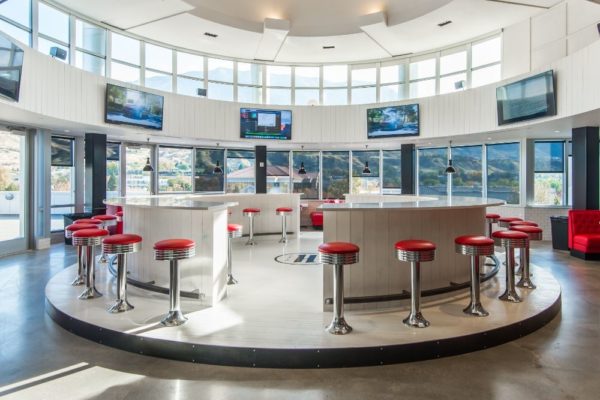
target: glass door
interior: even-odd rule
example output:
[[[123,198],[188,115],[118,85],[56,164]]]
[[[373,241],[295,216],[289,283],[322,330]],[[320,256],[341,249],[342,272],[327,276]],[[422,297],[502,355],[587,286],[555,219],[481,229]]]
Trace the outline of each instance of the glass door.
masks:
[[[0,256],[26,250],[27,246],[27,217],[26,213],[28,201],[27,149],[27,136],[0,130]]]

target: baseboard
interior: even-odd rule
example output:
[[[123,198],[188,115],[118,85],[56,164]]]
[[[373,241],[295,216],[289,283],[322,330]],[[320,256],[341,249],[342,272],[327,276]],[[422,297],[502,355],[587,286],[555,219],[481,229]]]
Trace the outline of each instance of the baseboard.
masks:
[[[600,253],[586,253],[574,250],[571,250],[570,253],[571,256],[584,260],[596,261],[600,261]]]

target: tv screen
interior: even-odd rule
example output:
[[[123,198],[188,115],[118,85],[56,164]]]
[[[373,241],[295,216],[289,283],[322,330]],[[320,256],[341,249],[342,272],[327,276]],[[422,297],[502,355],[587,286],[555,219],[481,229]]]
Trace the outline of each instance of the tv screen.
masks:
[[[497,101],[498,123],[500,125],[537,118],[556,115],[556,100],[554,88],[554,84],[553,69],[543,73],[500,87],[496,88]]]
[[[292,120],[292,111],[288,110],[272,110],[252,109],[242,108],[240,111],[240,126],[241,138],[248,139],[264,139],[287,140],[291,140]]]
[[[19,101],[19,94],[24,52],[22,49],[7,38],[0,34],[0,96],[11,99],[15,101]]]
[[[162,130],[163,114],[163,104],[164,100],[163,96],[153,94],[123,87],[111,84],[107,84],[106,97],[106,106],[105,123],[125,124],[158,130]]]
[[[369,139],[376,138],[381,138],[403,136],[419,136],[419,104],[410,104],[370,109],[367,110],[367,131]]]

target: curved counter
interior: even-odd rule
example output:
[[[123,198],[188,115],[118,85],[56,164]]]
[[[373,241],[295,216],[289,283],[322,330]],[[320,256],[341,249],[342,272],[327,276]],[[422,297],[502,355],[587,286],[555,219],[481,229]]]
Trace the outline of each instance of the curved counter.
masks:
[[[434,242],[437,247],[435,261],[422,264],[421,275],[421,286],[423,290],[447,287],[459,282],[469,281],[469,258],[455,253],[454,237],[468,234],[481,235],[485,234],[485,221],[486,207],[497,206],[505,204],[503,200],[459,197],[433,197],[366,195],[347,195],[347,203],[333,204],[324,204],[319,207],[324,213],[324,241],[345,241],[357,244],[360,248],[360,262],[345,268],[344,288],[346,297],[388,296],[410,291],[410,269],[408,264],[399,262],[396,257],[394,244],[398,241],[408,239],[422,239]],[[332,297],[332,277],[331,266],[327,266],[323,272],[323,290],[325,300]],[[385,303],[377,303],[377,307],[390,306]]]

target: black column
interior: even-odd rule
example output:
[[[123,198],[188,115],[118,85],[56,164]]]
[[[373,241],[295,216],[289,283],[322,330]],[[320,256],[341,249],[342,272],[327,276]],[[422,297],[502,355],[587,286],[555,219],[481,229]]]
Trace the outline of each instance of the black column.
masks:
[[[105,213],[106,207],[102,202],[106,197],[106,134],[86,133],[85,138],[85,211],[91,212],[95,215]]]
[[[600,181],[599,170],[600,166],[599,155],[599,127],[581,127],[572,130],[572,169],[571,173],[573,196],[573,209],[582,209],[595,210],[599,209],[600,193]]]
[[[403,144],[401,147],[401,186],[402,184],[401,193],[404,194],[415,194],[415,182],[414,169],[415,145],[413,144]]]
[[[255,173],[256,189],[256,193],[267,193],[267,162],[266,158],[267,152],[267,146],[255,146]]]

